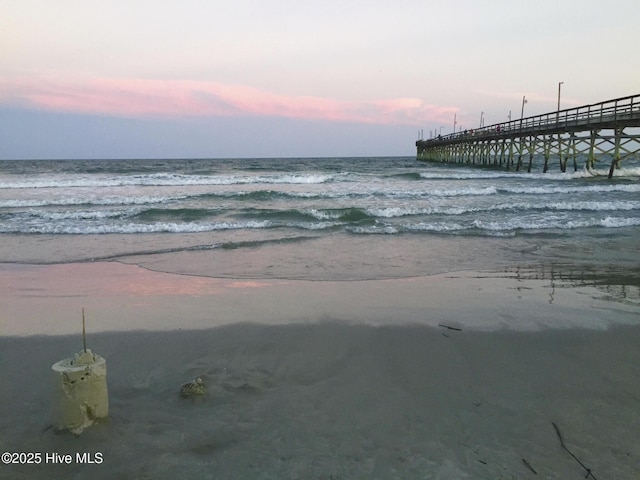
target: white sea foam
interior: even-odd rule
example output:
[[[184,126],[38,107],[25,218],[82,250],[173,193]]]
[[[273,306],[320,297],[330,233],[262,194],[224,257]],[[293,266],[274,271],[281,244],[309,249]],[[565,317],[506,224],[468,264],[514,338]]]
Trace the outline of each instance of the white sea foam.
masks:
[[[603,227],[611,228],[626,227],[636,226],[640,226],[640,218],[627,218],[611,217],[607,217],[600,220],[598,224]]]
[[[29,189],[52,188],[104,187],[139,186],[183,186],[216,185],[269,184],[319,184],[328,182],[337,176],[329,174],[284,174],[262,175],[187,175],[168,173],[159,173],[146,175],[93,176],[77,175],[70,178],[66,176],[53,176],[30,178],[24,178],[17,180],[0,180],[0,189]]]
[[[427,180],[471,180],[494,179],[523,179],[546,180],[568,180],[597,177],[608,177],[610,171],[610,167],[602,168],[595,168],[588,170],[584,166],[576,171],[571,168],[564,172],[552,169],[546,172],[536,171],[528,172],[524,171],[490,170],[483,170],[479,168],[467,169],[463,167],[457,169],[430,171],[425,172],[423,171],[418,172],[420,177]],[[630,166],[625,166],[623,161],[623,167],[614,169],[613,176],[617,178],[634,177],[640,177],[640,167]]]
[[[140,223],[105,222],[106,223],[87,222],[93,220],[106,220],[110,215],[88,215],[84,219],[82,212],[77,216],[70,214],[63,213],[59,215],[54,214],[49,217],[50,222],[22,222],[10,224],[0,224],[0,233],[47,234],[97,235],[102,234],[137,234],[160,233],[198,233],[231,230],[253,230],[282,227],[309,230],[325,230],[345,223],[343,222],[276,222],[268,220],[259,221],[257,220],[199,223],[190,222],[186,223],[168,222]],[[85,220],[83,223],[74,222],[74,220]]]
[[[583,201],[569,202],[544,202],[540,203],[528,202],[505,203],[481,205],[462,205],[423,207],[393,207],[371,208],[366,209],[367,214],[381,218],[393,218],[417,215],[451,215],[456,216],[475,213],[510,210],[524,212],[531,210],[588,211],[623,211],[640,210],[640,201]]]
[[[373,235],[382,234],[395,234],[399,233],[398,228],[390,225],[377,225],[373,226],[351,226],[346,228],[350,232],[358,234],[375,234]]]
[[[113,196],[82,195],[78,196],[56,197],[42,199],[16,199],[0,200],[0,208],[13,208],[36,207],[86,205],[108,206],[127,205],[138,205],[157,204],[186,198],[186,196]]]
[[[313,209],[306,209],[302,212],[312,216],[320,220],[336,220],[340,218],[342,214],[342,212],[338,210],[336,211],[332,211]]]
[[[376,191],[377,194],[383,195],[392,198],[407,198],[426,197],[430,196],[437,197],[481,196],[492,195],[498,194],[498,190],[495,186],[481,187],[463,187],[456,186],[449,188],[435,188],[429,189],[423,187],[419,189],[404,190],[396,189],[380,191],[381,190]]]
[[[432,213],[432,209],[426,208],[398,207],[388,207],[384,208],[369,208],[366,210],[369,215],[377,217],[386,218],[390,218],[406,216],[410,215],[427,214]]]
[[[556,217],[540,218],[509,219],[502,221],[497,221],[475,220],[472,223],[474,227],[483,230],[505,231],[518,230],[528,231],[558,229],[576,229],[594,227],[617,228],[635,226],[640,225],[640,218],[613,217],[608,216],[604,218],[583,218],[577,219]]]
[[[459,223],[451,222],[418,222],[420,223],[411,224],[403,226],[403,229],[407,231],[420,232],[452,232],[468,230],[472,227],[466,226]]]
[[[419,172],[419,176],[424,179],[433,180],[462,180],[485,179],[496,179],[500,178],[513,177],[520,174],[515,172],[501,171],[487,171],[477,170],[465,171],[461,170],[457,171],[440,172]]]
[[[65,220],[103,220],[133,215],[141,210],[139,209],[129,209],[127,210],[75,210],[58,212],[48,211],[30,210],[27,212],[29,216],[40,218],[44,220],[58,221]]]
[[[547,195],[556,194],[595,193],[609,193],[613,192],[636,193],[640,192],[640,183],[626,184],[612,184],[602,183],[595,185],[587,185],[583,184],[577,185],[538,185],[516,186],[502,186],[500,190],[507,193],[526,194],[543,194]]]
[[[268,221],[247,221],[245,222],[229,222],[207,223],[202,224],[194,223],[158,222],[148,224],[136,223],[115,223],[93,224],[61,223],[61,222],[36,225],[29,225],[17,226],[14,230],[6,226],[0,226],[0,233],[62,234],[74,234],[78,235],[97,234],[129,234],[152,233],[196,233],[220,230],[259,229],[270,228],[273,224]]]
[[[604,211],[616,211],[635,210],[640,209],[640,201],[584,201],[570,202],[564,202],[544,203],[538,206],[534,206],[533,208],[537,208],[561,210],[581,210]],[[525,209],[527,204],[520,205],[517,206]]]

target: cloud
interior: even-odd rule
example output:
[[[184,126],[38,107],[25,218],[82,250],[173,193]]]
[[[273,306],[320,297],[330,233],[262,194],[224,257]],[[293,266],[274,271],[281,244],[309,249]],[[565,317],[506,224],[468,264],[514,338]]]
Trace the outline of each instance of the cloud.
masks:
[[[356,102],[309,96],[293,96],[266,91],[250,86],[201,81],[179,80],[159,80],[116,78],[90,78],[79,80],[52,78],[31,79],[26,78],[17,80],[0,80],[0,104],[18,106],[50,111],[135,117],[244,116],[273,116],[289,118],[388,125],[417,125],[449,119],[458,109],[454,107],[442,107],[428,104],[417,98],[398,98]]]

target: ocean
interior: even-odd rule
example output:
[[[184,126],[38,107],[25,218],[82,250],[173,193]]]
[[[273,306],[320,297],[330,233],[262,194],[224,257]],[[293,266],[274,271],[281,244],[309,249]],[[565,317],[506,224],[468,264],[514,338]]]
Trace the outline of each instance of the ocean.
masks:
[[[353,280],[412,277],[457,270],[475,270],[535,265],[570,271],[607,271],[627,277],[637,276],[640,263],[640,161],[627,160],[610,180],[606,164],[598,176],[586,171],[530,173],[419,162],[412,157],[364,158],[335,158],[84,160],[3,161],[0,167],[0,262],[41,264],[115,260],[141,264],[154,269],[216,277],[251,278],[286,278],[320,280]],[[183,259],[196,255],[208,260],[188,267]]]

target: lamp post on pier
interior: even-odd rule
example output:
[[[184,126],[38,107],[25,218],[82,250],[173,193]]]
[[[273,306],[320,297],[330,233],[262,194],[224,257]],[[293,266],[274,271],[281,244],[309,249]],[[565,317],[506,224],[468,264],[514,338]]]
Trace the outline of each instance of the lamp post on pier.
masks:
[[[564,82],[559,82],[558,85],[558,96],[557,109],[559,112],[560,108],[560,104],[561,92],[561,87]]]
[[[524,106],[527,101],[526,96],[523,96],[522,103],[521,113],[520,122],[520,129],[522,129],[522,124],[524,112]]]
[[[556,123],[558,123],[559,119],[560,104],[561,92],[561,85],[565,82],[559,82],[558,85],[558,90],[557,109],[557,116]]]

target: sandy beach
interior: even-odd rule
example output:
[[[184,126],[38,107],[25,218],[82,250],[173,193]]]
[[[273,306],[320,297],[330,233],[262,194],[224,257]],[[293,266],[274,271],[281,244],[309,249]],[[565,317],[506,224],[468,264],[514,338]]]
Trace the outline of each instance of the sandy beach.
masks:
[[[611,301],[612,289],[572,285],[524,272],[460,272],[417,278],[355,282],[322,282],[214,279],[148,271],[137,266],[109,262],[42,266],[3,264],[0,275],[3,308],[0,367],[3,379],[0,447],[3,451],[71,454],[100,452],[99,464],[1,465],[1,478],[324,478],[428,478],[585,478],[586,471],[562,446],[551,422],[557,424],[569,449],[599,478],[637,478],[640,455],[638,402],[640,398],[640,332],[635,301]],[[109,420],[85,430],[79,437],[50,429],[51,364],[81,350],[81,307],[87,312],[88,346],[108,360]],[[207,394],[200,402],[179,397],[180,385],[199,376],[206,382]]]

